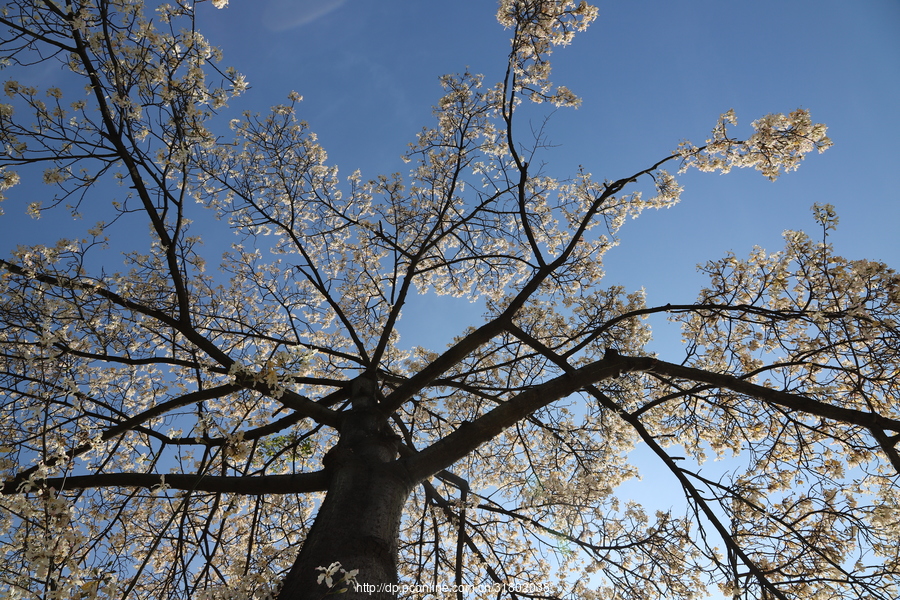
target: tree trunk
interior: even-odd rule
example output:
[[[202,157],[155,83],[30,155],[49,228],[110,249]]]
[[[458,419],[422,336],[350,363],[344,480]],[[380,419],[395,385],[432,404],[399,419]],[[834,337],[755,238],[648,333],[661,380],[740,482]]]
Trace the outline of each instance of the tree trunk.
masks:
[[[327,494],[297,558],[283,585],[279,600],[319,600],[327,594],[332,595],[342,588],[350,588],[339,596],[344,600],[396,598],[397,560],[399,530],[402,508],[413,486],[397,461],[397,438],[390,430],[374,404],[374,384],[366,380],[354,386],[354,396],[363,391],[367,397],[354,399],[354,409],[348,412],[340,428],[340,440],[325,458],[325,467],[330,476]],[[332,577],[334,586],[329,589],[325,581],[317,584],[317,578],[324,572],[317,567],[327,568],[336,561],[347,571],[358,570],[356,586],[340,580],[343,574],[338,570]]]

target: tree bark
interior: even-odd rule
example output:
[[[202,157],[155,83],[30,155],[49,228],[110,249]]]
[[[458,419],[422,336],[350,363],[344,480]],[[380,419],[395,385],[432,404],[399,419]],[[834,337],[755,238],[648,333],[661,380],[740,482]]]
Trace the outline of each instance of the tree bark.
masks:
[[[398,538],[402,510],[413,484],[397,459],[398,438],[391,431],[375,402],[374,382],[358,379],[354,384],[352,399],[355,407],[347,413],[341,425],[339,441],[323,460],[329,477],[328,491],[298,556],[283,584],[278,600],[318,600],[345,587],[350,589],[339,595],[343,600],[396,598]],[[325,582],[317,583],[317,578],[324,572],[317,567],[327,568],[336,561],[347,571],[358,570],[356,586],[340,580],[342,575],[339,571],[333,575],[333,587],[329,589]]]

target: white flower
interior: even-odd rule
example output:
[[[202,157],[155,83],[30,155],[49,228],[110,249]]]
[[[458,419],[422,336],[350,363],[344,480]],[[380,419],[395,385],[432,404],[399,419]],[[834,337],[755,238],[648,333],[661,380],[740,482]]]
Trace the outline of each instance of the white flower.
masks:
[[[60,183],[66,180],[66,175],[57,168],[52,168],[45,170],[43,176],[43,182],[48,185]]]
[[[316,570],[320,570],[324,572],[317,577],[317,584],[322,584],[323,580],[328,588],[333,587],[333,577],[339,569],[343,572],[343,569],[340,569],[342,563],[338,562],[334,562],[328,567],[316,567]]]
[[[350,585],[357,585],[356,578],[359,572],[358,568],[348,571],[341,567],[341,562],[334,562],[328,567],[316,567],[316,569],[324,572],[317,577],[317,583],[322,584],[323,580],[328,588],[334,587],[334,577],[339,571],[342,576],[338,579],[338,583],[344,582]],[[345,592],[349,588],[344,588],[336,592],[338,593]]]

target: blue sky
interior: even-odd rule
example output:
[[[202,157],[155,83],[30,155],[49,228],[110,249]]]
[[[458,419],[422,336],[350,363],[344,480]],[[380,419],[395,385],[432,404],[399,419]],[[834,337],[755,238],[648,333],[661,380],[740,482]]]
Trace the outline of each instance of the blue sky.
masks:
[[[647,213],[622,229],[622,245],[607,256],[608,280],[631,288],[646,287],[649,303],[690,302],[703,282],[694,266],[731,250],[743,256],[755,245],[777,251],[784,229],[815,229],[809,208],[815,201],[835,204],[842,223],[833,239],[839,254],[900,264],[900,247],[895,232],[900,216],[893,144],[900,138],[900,4],[893,0],[842,1],[660,2],[599,2],[600,16],[591,28],[555,54],[553,82],[570,87],[584,99],[580,109],[553,112],[546,130],[555,148],[543,155],[549,174],[567,178],[581,165],[599,178],[615,179],[642,169],[671,151],[682,138],[703,142],[720,114],[733,107],[739,118],[738,134],[750,132],[750,122],[768,113],[808,108],[816,122],[825,122],[836,145],[825,154],[809,156],[799,170],[771,183],[755,172],[733,172],[728,175],[689,173],[680,179],[685,188],[682,202],[672,210]],[[264,110],[295,89],[305,97],[299,111],[345,175],[361,168],[364,178],[407,169],[398,157],[422,126],[431,125],[431,107],[440,96],[438,75],[470,69],[491,82],[502,78],[509,35],[494,20],[495,3],[487,0],[457,0],[453,3],[345,0],[233,0],[225,11],[202,10],[198,27],[225,52],[225,62],[246,74],[253,88],[231,108]],[[478,312],[440,301],[463,318]],[[458,326],[432,336],[435,342],[449,339]],[[539,126],[541,113],[533,112],[534,124]],[[418,307],[433,315],[434,306]]]
[[[815,229],[809,208],[815,201],[835,204],[841,223],[833,240],[839,254],[900,264],[900,246],[894,233],[900,218],[893,143],[900,138],[900,4],[894,0],[869,0],[853,3],[836,0],[763,0],[747,3],[695,0],[680,2],[655,1],[599,3],[600,17],[570,45],[554,52],[554,82],[571,88],[584,99],[580,109],[530,110],[531,125],[538,126],[549,113],[546,135],[555,147],[540,156],[549,175],[570,178],[581,164],[598,179],[616,179],[642,169],[668,154],[683,138],[703,142],[720,114],[734,107],[740,123],[736,135],[749,133],[751,121],[768,113],[808,108],[816,122],[825,122],[836,145],[824,154],[810,156],[799,170],[771,183],[755,172],[735,171],[728,175],[689,173],[679,178],[685,189],[682,202],[671,210],[646,213],[621,230],[621,245],[607,256],[608,281],[632,290],[645,286],[650,304],[690,302],[704,282],[695,267],[730,250],[744,256],[755,245],[778,251],[784,229]],[[359,168],[365,178],[409,169],[398,157],[422,127],[432,125],[431,107],[440,96],[439,75],[469,69],[493,83],[503,77],[509,34],[495,20],[496,3],[489,0],[420,1],[378,0],[232,0],[225,11],[201,5],[197,27],[225,53],[224,63],[246,74],[252,88],[222,113],[223,124],[242,110],[264,112],[294,89],[305,97],[299,111],[345,176]],[[416,336],[405,341],[439,347],[480,315],[479,307],[432,297],[404,312]],[[27,182],[9,191],[2,225],[7,243],[36,241],[49,242],[59,235],[74,235],[66,222],[47,217],[35,222],[22,214],[27,203],[51,195],[52,188]],[[447,328],[418,327],[418,316],[433,315],[437,307],[449,314]],[[45,87],[60,75],[57,67],[31,69]],[[679,338],[659,332],[661,343]]]
[[[567,86],[584,99],[580,109],[553,112],[545,132],[555,146],[541,157],[550,176],[570,177],[581,164],[597,178],[617,179],[640,170],[667,155],[683,138],[703,142],[720,114],[733,107],[745,134],[751,121],[768,113],[808,108],[815,121],[827,123],[834,147],[824,154],[810,156],[799,170],[771,183],[755,172],[734,172],[728,175],[690,173],[679,178],[686,191],[674,209],[646,214],[621,230],[622,245],[607,255],[608,282],[634,289],[645,286],[650,304],[689,303],[704,283],[694,266],[732,251],[743,256],[755,245],[778,251],[784,229],[815,229],[809,208],[815,201],[834,204],[842,222],[832,240],[839,254],[900,264],[897,224],[900,220],[895,144],[900,138],[900,3],[895,0],[759,0],[753,1],[599,1],[600,18],[569,47],[556,50],[553,82]],[[225,52],[224,63],[244,72],[253,88],[222,113],[224,123],[243,109],[263,112],[295,90],[305,97],[299,111],[345,176],[359,168],[365,178],[409,169],[399,158],[418,130],[432,124],[431,107],[441,95],[438,75],[470,69],[492,82],[503,77],[509,34],[494,21],[495,2],[488,0],[376,0],[233,0],[225,11],[202,6],[197,27]],[[467,326],[479,324],[477,306],[430,297],[406,310],[413,341],[437,348]],[[11,243],[71,234],[63,222],[47,218],[36,222],[23,215],[27,203],[53,192],[44,185],[26,182],[9,192],[0,226],[5,241],[0,248],[7,255]],[[677,333],[662,336],[655,350],[677,352]],[[540,125],[541,111],[532,111],[535,126]]]
[[[647,213],[623,227],[620,246],[607,255],[608,282],[634,289],[645,286],[650,304],[691,302],[704,282],[695,265],[733,251],[743,257],[757,244],[773,252],[781,248],[785,229],[816,230],[809,208],[815,202],[834,203],[842,222],[832,239],[839,254],[900,264],[896,230],[900,212],[893,144],[900,139],[900,3],[893,0],[854,2],[823,0],[732,2],[702,0],[599,3],[600,18],[569,47],[556,50],[553,81],[571,88],[584,99],[581,108],[552,113],[546,132],[556,147],[542,156],[549,174],[565,178],[581,165],[597,177],[615,179],[636,172],[669,153],[683,138],[703,142],[720,114],[734,107],[741,132],[750,132],[750,122],[768,113],[808,108],[816,122],[826,122],[835,145],[824,154],[809,156],[800,169],[772,183],[756,172],[736,171],[726,176],[693,172],[679,178],[685,189],[682,202],[671,210]],[[295,89],[305,97],[299,111],[345,175],[360,167],[365,177],[407,169],[398,157],[420,128],[431,124],[431,107],[441,94],[437,76],[470,68],[492,83],[503,76],[509,34],[494,21],[494,1],[423,2],[335,0],[314,15],[323,3],[276,0],[250,3],[233,0],[227,11],[205,11],[200,26],[225,51],[226,61],[245,73],[253,87],[239,103],[263,110]],[[478,307],[431,296],[404,311],[417,343],[436,346],[478,321]],[[680,494],[659,493],[675,481],[637,454],[644,478],[622,489],[662,509],[683,504]],[[678,331],[658,332],[654,349],[678,361]],[[432,318],[441,309],[442,324]]]

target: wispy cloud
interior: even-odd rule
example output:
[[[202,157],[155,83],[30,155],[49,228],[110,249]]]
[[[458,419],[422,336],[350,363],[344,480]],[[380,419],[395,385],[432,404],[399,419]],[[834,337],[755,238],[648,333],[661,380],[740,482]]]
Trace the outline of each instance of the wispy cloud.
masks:
[[[283,31],[308,24],[342,6],[347,0],[269,0],[264,8],[262,18],[263,26],[272,31]]]

